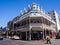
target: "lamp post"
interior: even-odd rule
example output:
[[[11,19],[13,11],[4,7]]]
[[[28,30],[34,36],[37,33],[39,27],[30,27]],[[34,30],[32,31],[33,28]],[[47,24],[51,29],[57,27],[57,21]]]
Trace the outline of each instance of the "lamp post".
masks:
[[[0,37],[1,35],[1,26],[0,28]]]

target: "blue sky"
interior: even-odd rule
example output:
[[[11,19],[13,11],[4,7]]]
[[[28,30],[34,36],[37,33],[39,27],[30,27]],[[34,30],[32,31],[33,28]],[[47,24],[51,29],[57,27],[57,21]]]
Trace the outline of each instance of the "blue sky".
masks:
[[[60,13],[60,0],[0,0],[0,26],[1,26],[5,27],[7,24],[7,22],[11,20],[15,17],[20,15],[20,11],[23,10],[25,9],[23,8],[27,8],[29,4],[32,4],[34,2],[40,6],[41,8],[47,12],[52,10],[55,9],[59,15]]]

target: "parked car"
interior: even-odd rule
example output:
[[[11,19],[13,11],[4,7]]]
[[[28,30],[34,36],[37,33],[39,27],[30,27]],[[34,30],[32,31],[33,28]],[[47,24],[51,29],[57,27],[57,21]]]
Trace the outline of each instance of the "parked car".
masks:
[[[19,36],[13,36],[9,39],[18,40],[20,39]]]
[[[60,32],[58,32],[56,36],[56,39],[60,39]]]
[[[4,37],[0,36],[0,40],[3,40],[3,38]]]

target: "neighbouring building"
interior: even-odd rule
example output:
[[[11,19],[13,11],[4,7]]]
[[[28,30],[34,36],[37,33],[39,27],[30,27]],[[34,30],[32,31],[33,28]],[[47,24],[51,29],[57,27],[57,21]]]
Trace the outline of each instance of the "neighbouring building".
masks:
[[[60,29],[60,17],[56,11],[54,10],[52,11],[50,11],[49,14],[50,14],[52,19],[56,22],[56,29],[58,33]]]
[[[60,29],[60,15],[59,17],[59,31]]]
[[[31,5],[29,5],[27,10],[24,8],[24,12],[21,11],[20,16],[15,17],[13,20],[8,22],[8,25],[7,25],[9,29],[9,34],[13,36],[13,35],[16,35],[20,37],[20,39],[24,39],[24,40],[34,40],[37,39],[38,41],[39,39],[45,39],[48,34],[51,38],[55,38],[56,37],[56,31],[57,31],[57,28],[56,28],[57,26],[56,26],[56,19],[55,18],[53,18],[53,16],[55,17],[54,15],[51,14],[50,12],[49,13],[47,13],[44,11],[39,7],[40,6],[34,3]],[[55,14],[55,13],[54,14]],[[57,17],[56,17],[57,18]],[[58,20],[58,19],[57,19]],[[58,22],[58,21],[57,22]],[[58,24],[57,25],[58,25]]]

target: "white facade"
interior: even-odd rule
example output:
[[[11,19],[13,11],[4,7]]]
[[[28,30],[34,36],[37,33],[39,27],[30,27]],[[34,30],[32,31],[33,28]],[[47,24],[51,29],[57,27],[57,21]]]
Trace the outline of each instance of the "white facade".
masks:
[[[38,6],[37,4],[33,3],[33,4],[28,6],[28,10],[25,9],[25,7],[23,13],[21,10],[20,16],[21,17],[17,20],[13,22],[15,23],[24,19],[28,17],[42,17],[53,23],[55,25],[50,25],[51,28],[49,29],[53,28],[57,27],[56,26],[56,23],[53,19],[53,15],[47,13]],[[28,13],[28,11],[29,11],[29,12]],[[44,25],[44,27],[45,27],[45,26]],[[54,29],[54,30],[55,30],[56,29]]]

